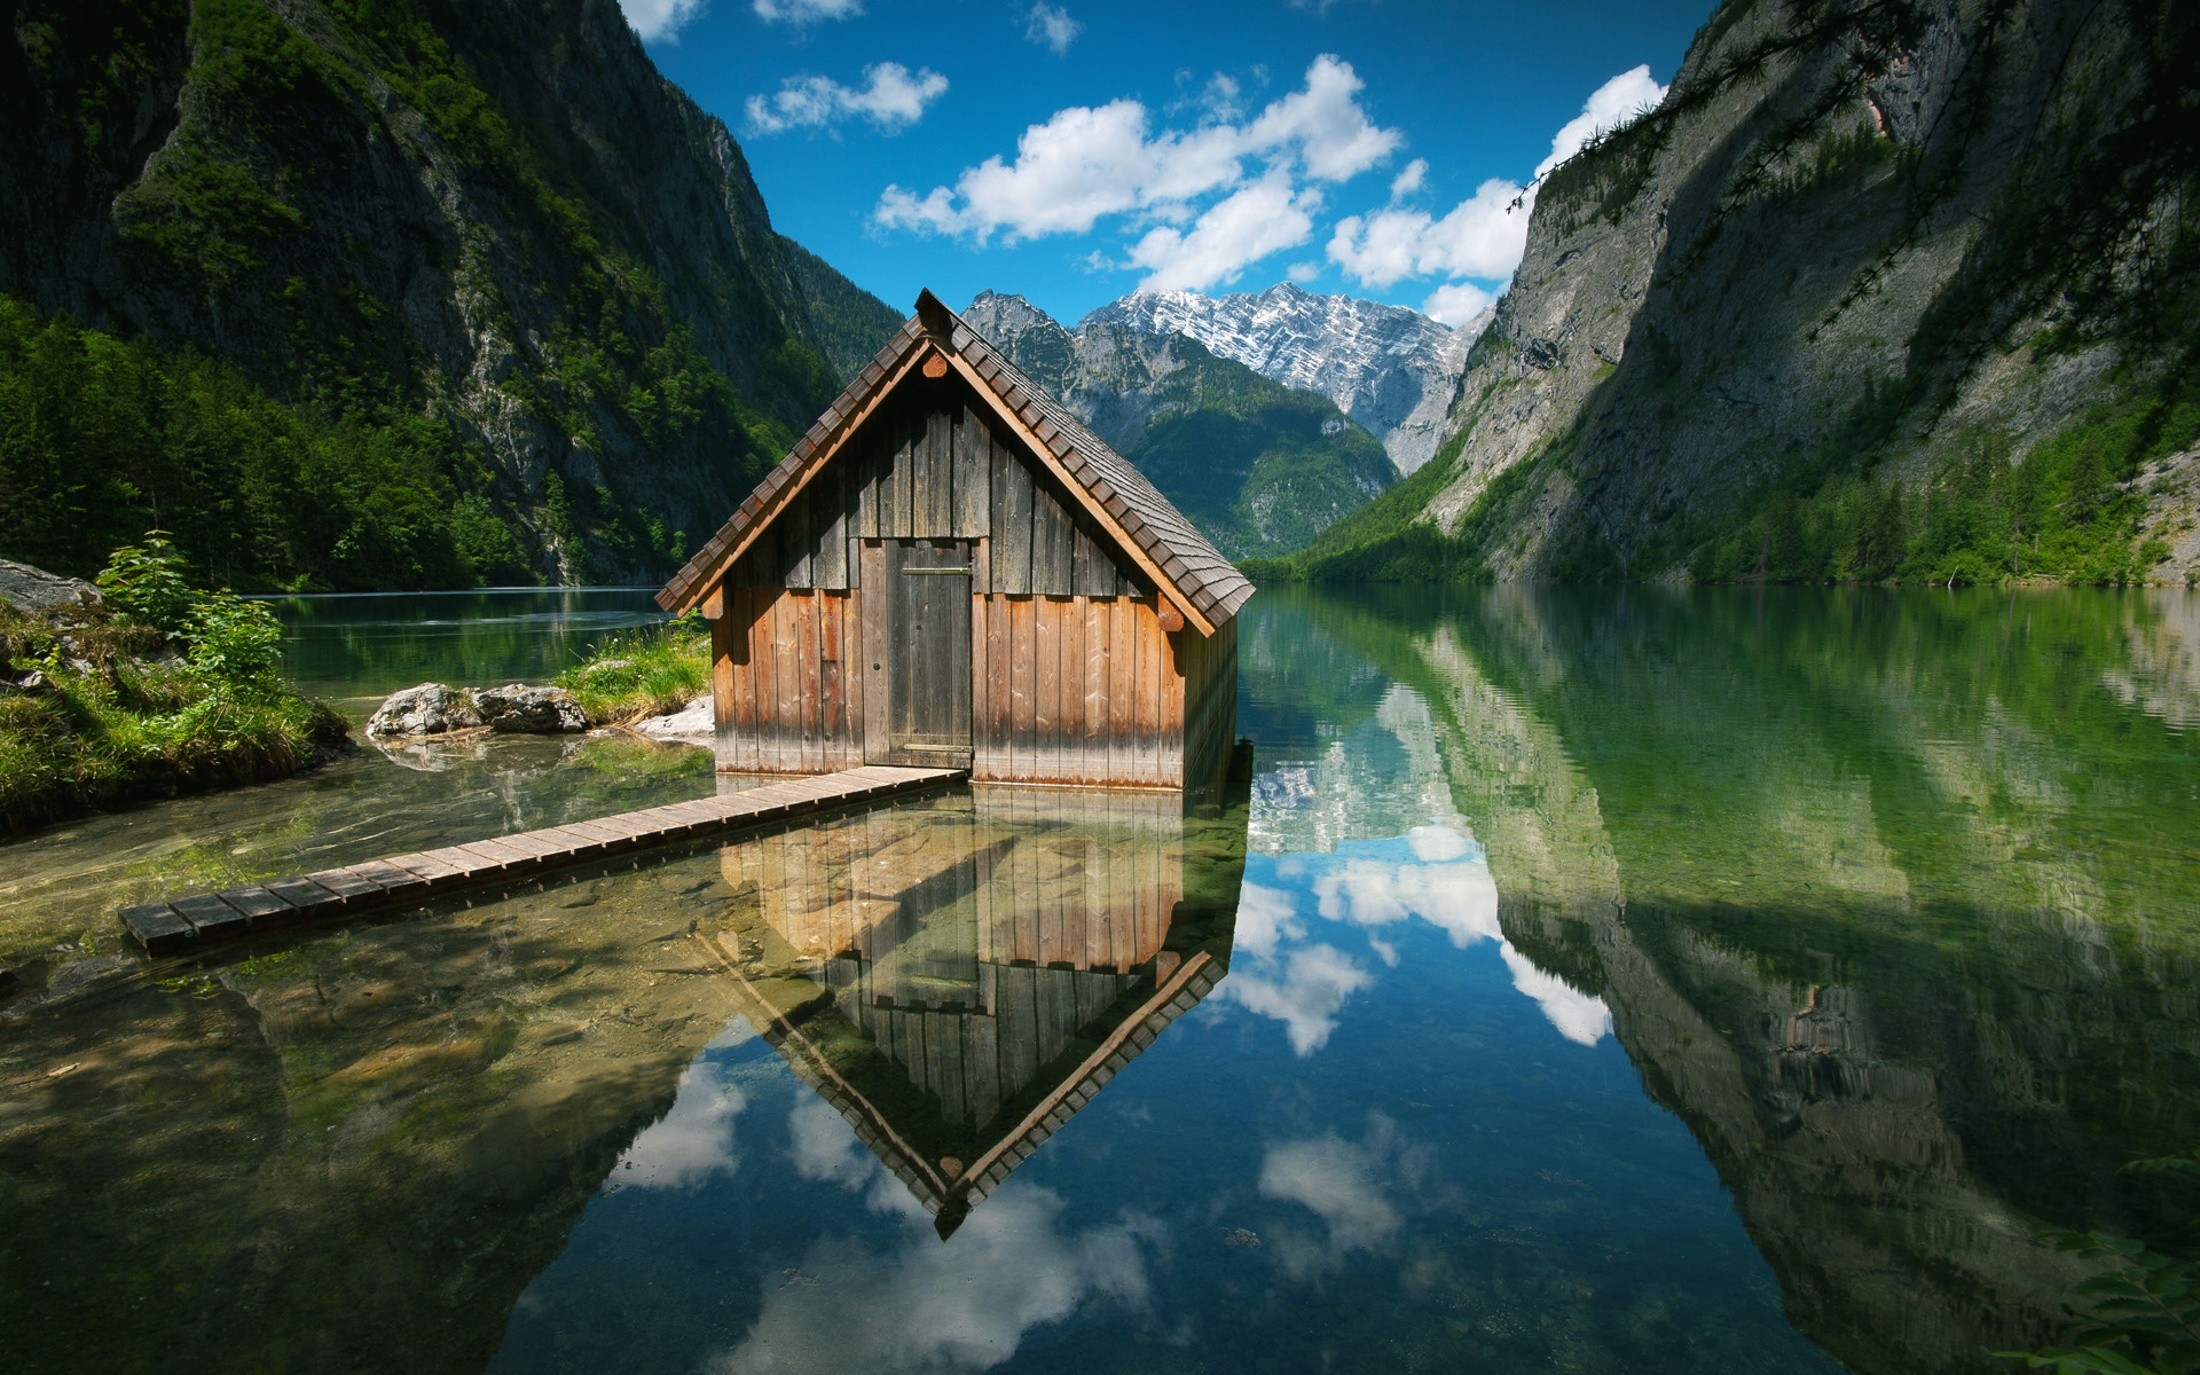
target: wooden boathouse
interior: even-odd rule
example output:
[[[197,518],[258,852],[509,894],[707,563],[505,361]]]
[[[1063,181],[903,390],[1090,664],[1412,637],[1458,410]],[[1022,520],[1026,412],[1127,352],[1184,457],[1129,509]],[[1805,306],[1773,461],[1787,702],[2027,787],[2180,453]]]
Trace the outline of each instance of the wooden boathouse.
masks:
[[[1082,425],[928,291],[909,320],[656,599],[674,614],[700,607],[711,625],[717,766],[723,772],[818,773],[871,763],[964,768],[979,782],[1153,787],[1204,792],[1219,784],[1235,736],[1236,612],[1255,589],[1135,468]]]

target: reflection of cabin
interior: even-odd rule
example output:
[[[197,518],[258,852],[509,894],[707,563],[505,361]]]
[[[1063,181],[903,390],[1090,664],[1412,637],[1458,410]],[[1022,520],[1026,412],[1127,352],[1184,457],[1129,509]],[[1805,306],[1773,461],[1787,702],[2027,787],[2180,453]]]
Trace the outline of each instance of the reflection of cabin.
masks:
[[[1234,735],[1235,615],[1253,586],[1134,468],[1068,414],[928,292],[913,316],[718,532],[657,596],[674,613],[701,607],[712,625],[718,762],[722,771],[817,772],[875,762],[965,767],[980,781],[1208,788],[1221,772]]]
[[[1243,811],[1224,822],[1188,821],[1169,794],[990,791],[915,807],[891,808],[740,842],[724,850],[726,878],[756,903],[706,939],[735,979],[748,1018],[937,1218],[943,1235],[1164,1029],[1212,988],[1226,970],[1243,839]],[[1186,826],[1220,826],[1223,844],[1198,847],[1215,881],[1193,887],[1228,899],[1187,900]]]

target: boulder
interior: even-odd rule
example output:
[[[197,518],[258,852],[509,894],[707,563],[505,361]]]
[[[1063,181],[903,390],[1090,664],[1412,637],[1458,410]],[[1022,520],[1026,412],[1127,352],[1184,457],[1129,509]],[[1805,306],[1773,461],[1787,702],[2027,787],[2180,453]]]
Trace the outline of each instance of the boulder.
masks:
[[[634,724],[633,730],[653,740],[670,743],[711,746],[715,739],[715,723],[711,696],[705,695],[695,699],[676,712],[644,719]]]
[[[41,614],[60,609],[90,609],[100,605],[103,597],[93,585],[82,580],[55,575],[26,564],[0,559],[0,602],[22,612]]]
[[[492,730],[505,733],[569,733],[585,731],[588,727],[585,713],[571,692],[559,688],[511,684],[504,687],[477,689],[472,696],[482,718]]]
[[[439,734],[483,726],[483,716],[466,694],[439,683],[427,683],[390,695],[370,718],[366,728],[369,736],[409,736]]]

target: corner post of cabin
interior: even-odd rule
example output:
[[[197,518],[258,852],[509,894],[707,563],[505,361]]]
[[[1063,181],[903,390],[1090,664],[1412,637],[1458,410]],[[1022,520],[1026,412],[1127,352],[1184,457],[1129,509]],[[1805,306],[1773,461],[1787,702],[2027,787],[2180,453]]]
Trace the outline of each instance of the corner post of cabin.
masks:
[[[712,585],[698,606],[709,628],[711,669],[710,676],[714,728],[713,735],[714,766],[720,772],[733,768],[732,711],[736,659],[745,658],[746,638],[743,634],[737,643],[734,619],[729,613],[729,592],[721,579]]]

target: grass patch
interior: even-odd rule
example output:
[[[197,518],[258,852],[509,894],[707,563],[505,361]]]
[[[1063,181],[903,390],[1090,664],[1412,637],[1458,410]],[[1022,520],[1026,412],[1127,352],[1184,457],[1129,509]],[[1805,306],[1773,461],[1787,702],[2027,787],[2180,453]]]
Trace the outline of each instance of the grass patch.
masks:
[[[589,659],[560,675],[555,684],[572,691],[593,725],[622,724],[677,710],[710,690],[710,649],[708,632],[699,618],[690,615],[657,627],[612,638],[599,646]]]
[[[303,769],[346,741],[346,724],[330,706],[301,697],[277,680],[242,684],[215,681],[203,665],[184,658],[151,661],[136,654],[148,638],[144,629],[106,618],[57,625],[0,607],[0,657],[20,673],[39,672],[46,684],[37,690],[0,689],[0,835],[13,835],[52,821],[125,804],[280,778]]]

